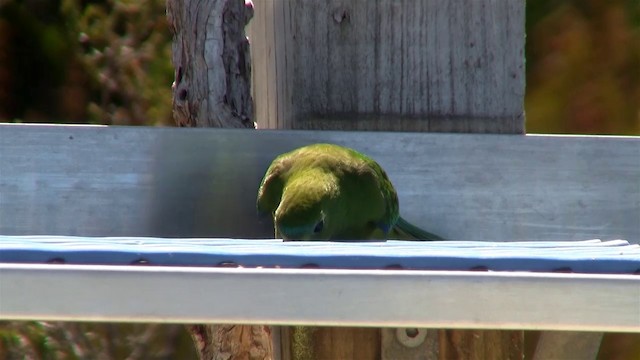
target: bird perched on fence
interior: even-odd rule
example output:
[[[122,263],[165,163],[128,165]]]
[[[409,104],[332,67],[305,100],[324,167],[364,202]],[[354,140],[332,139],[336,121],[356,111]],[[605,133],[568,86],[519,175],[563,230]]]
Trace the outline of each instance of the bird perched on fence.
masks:
[[[427,232],[411,224],[400,217],[397,193],[385,172],[374,160],[352,149],[334,144],[316,144],[306,146],[278,156],[269,167],[258,190],[257,206],[259,213],[273,215],[276,238],[287,240],[355,240],[378,239],[434,240],[442,240],[439,236]]]

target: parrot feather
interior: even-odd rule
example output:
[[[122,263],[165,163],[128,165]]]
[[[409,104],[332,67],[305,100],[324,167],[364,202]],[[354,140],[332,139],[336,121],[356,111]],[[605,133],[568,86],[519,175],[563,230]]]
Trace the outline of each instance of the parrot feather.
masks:
[[[422,229],[412,224],[400,216],[388,237],[389,239],[410,240],[445,240],[439,236]]]

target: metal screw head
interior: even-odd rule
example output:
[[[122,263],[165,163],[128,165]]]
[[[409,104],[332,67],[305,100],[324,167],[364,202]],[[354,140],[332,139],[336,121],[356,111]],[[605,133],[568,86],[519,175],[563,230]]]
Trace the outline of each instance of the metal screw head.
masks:
[[[421,345],[425,341],[427,333],[427,329],[413,328],[397,328],[396,331],[396,340],[404,346],[410,348],[414,348]]]

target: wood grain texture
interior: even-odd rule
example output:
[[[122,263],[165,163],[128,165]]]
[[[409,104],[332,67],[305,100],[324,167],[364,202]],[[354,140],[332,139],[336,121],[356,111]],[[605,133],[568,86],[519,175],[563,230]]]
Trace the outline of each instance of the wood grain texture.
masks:
[[[174,119],[179,126],[192,127],[214,127],[253,128],[253,104],[250,92],[251,71],[249,45],[243,29],[253,15],[253,6],[241,0],[192,0],[188,1],[168,0],[167,5],[168,22],[174,36],[172,59],[175,69],[175,78],[173,86],[173,107]]]
[[[340,129],[524,133],[523,99],[524,95],[524,3],[492,0],[472,1],[461,0],[447,1],[389,0],[364,1],[265,0],[256,2],[256,18],[248,30],[253,43],[254,95],[256,102],[256,116],[259,128],[336,129],[326,121],[344,122]]]
[[[456,359],[462,359],[475,360],[490,359],[521,360],[523,357],[523,331],[491,331],[469,330],[462,331],[458,330],[440,330],[440,351],[439,356],[441,360]]]
[[[380,352],[381,330],[376,328],[364,328],[342,327],[333,328],[325,327],[294,327],[290,329],[291,345],[291,359],[302,360],[323,360],[346,359],[371,360],[377,360],[381,358]]]
[[[232,359],[245,360],[270,360],[274,359],[271,327],[262,325],[213,325],[213,337],[211,342],[215,348],[213,359],[228,360]]]
[[[271,329],[269,326],[236,325],[195,325],[186,325],[186,329],[190,334],[196,347],[197,353],[200,360],[228,360],[232,359],[245,360],[269,360],[274,359],[272,346]]]

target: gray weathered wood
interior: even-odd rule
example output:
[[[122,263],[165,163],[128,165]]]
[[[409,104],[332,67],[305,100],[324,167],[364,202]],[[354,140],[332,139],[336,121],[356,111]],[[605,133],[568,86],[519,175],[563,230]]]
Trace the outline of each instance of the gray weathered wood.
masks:
[[[523,101],[524,95],[524,1],[470,0],[445,1],[391,0],[366,1],[264,0],[255,2],[256,16],[248,31],[252,42],[254,94],[258,126],[262,128],[278,128],[337,129],[335,121],[341,122],[339,129],[435,131],[524,133]]]
[[[173,86],[173,105],[174,119],[179,126],[250,128],[254,128],[253,104],[250,92],[251,86],[250,80],[251,74],[250,55],[248,42],[244,33],[244,27],[253,15],[253,7],[242,0],[223,0],[189,1],[167,0],[167,15],[169,24],[174,36],[172,59],[175,69],[175,78]]]
[[[255,209],[256,191],[266,168],[277,154],[309,143],[330,142],[351,146],[373,157],[385,168],[399,193],[401,213],[409,220],[449,239],[508,241],[513,240],[571,240],[623,238],[635,243],[640,242],[640,137],[529,136],[407,133],[276,131],[245,131],[222,129],[181,129],[22,125],[0,125],[0,233],[8,235],[34,234],[99,236],[220,237],[272,237],[271,221],[258,218]]]

